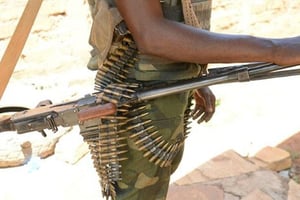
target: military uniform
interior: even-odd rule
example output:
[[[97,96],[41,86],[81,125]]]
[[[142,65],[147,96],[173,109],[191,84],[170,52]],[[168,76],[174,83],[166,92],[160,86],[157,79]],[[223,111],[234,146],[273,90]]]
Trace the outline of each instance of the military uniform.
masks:
[[[184,141],[188,133],[188,124],[191,101],[191,92],[184,92],[130,105],[121,106],[117,115],[113,119],[102,120],[98,123],[108,126],[98,131],[111,135],[116,132],[114,148],[110,147],[110,152],[104,151],[98,143],[89,143],[91,148],[95,165],[99,174],[104,196],[110,196],[114,199],[123,200],[153,199],[154,200],[165,199],[171,174],[177,169],[183,153]],[[90,43],[94,47],[93,58],[89,64],[91,69],[97,63],[98,73],[96,79],[97,90],[105,92],[110,86],[116,83],[117,87],[128,84],[132,87],[148,89],[179,80],[193,78],[200,74],[204,66],[188,63],[180,63],[140,54],[132,54],[138,62],[130,62],[129,67],[121,69],[121,62],[114,63],[106,61],[108,56],[115,58],[112,52],[117,49],[120,42],[115,35],[115,28],[122,23],[122,19],[117,10],[113,0],[90,0],[91,11],[93,18],[93,22],[90,39]],[[163,0],[161,4],[164,15],[168,19],[180,22],[184,22],[180,0]],[[211,1],[193,0],[195,8],[201,4],[202,11],[199,16],[205,12],[210,15]],[[118,156],[109,159],[103,158],[100,154]],[[128,51],[134,49],[130,42]],[[209,22],[203,27],[209,29]],[[98,148],[103,150],[94,150],[98,144]],[[115,124],[115,127],[111,126],[107,124]],[[109,96],[116,93],[112,91]],[[111,99],[106,97],[107,102]]]

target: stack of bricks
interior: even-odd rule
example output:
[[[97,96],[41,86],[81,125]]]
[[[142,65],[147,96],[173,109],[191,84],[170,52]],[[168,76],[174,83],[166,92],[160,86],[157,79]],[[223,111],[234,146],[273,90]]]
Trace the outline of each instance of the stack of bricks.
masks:
[[[183,199],[196,200],[280,200],[300,200],[300,186],[299,182],[300,168],[300,132],[299,132],[275,147],[268,146],[262,149],[252,157],[243,157],[233,150],[229,150],[203,164],[182,178],[170,185],[170,189],[168,195],[168,200],[179,200]]]

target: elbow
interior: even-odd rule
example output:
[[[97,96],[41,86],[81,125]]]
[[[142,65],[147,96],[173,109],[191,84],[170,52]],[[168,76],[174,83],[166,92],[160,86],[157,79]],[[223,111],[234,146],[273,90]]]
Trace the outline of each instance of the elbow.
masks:
[[[158,52],[154,50],[158,48],[159,48],[157,42],[160,39],[156,38],[155,34],[154,34],[146,31],[141,34],[137,35],[139,36],[134,36],[134,39],[138,48],[139,52],[142,54],[150,55],[154,55]]]
[[[137,47],[140,53],[143,54],[149,54],[151,47],[149,47],[147,39],[142,37],[142,38],[137,39],[135,40],[136,42]]]
[[[157,56],[161,55],[165,49],[164,50],[165,46],[163,43],[162,38],[166,38],[168,34],[167,33],[165,29],[166,25],[166,21],[160,18],[156,19],[158,20],[149,20],[134,26],[130,26],[130,30],[134,39],[138,49],[141,54]]]

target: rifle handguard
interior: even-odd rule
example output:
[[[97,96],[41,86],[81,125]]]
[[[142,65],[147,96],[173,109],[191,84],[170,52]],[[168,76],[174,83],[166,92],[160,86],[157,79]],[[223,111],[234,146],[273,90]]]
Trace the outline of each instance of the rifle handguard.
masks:
[[[78,112],[78,117],[79,123],[83,122],[84,121],[96,118],[100,118],[106,116],[113,115],[116,113],[117,109],[115,104],[111,103],[106,103],[108,104],[99,105],[92,107],[87,108]]]

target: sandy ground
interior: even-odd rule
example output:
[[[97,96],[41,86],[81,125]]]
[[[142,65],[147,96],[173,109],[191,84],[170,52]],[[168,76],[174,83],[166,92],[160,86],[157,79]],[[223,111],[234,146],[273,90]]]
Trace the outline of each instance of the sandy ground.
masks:
[[[186,142],[186,147],[184,157],[178,171],[173,175],[172,180],[176,180],[211,158],[229,149],[233,149],[242,155],[252,155],[266,145],[274,146],[300,130],[300,126],[297,115],[300,110],[300,95],[297,87],[300,82],[299,77],[292,77],[262,81],[211,86],[219,102],[215,115],[209,123],[200,125],[192,124],[192,132]],[[30,37],[0,105],[22,105],[33,107],[41,100],[51,98],[55,103],[81,97],[85,94],[93,92],[93,81],[95,73],[88,70],[85,66],[89,58],[89,52],[90,48],[87,42],[90,28],[90,17],[88,13],[88,6],[81,1],[68,1],[51,5],[51,1],[46,1],[42,8],[41,13]],[[87,155],[77,165],[70,165],[51,157],[45,160],[34,159],[28,166],[10,169],[0,169],[0,199],[7,200],[32,199],[55,199],[59,200],[72,199],[99,199],[99,193],[98,178],[92,167],[91,161]],[[300,2],[292,0],[261,1],[257,0],[251,2],[240,0],[215,0],[212,20],[212,30],[218,32],[252,34],[267,37],[287,37],[299,34],[300,26],[300,18],[299,14]],[[0,0],[0,17],[1,21],[0,32],[4,35],[0,41],[0,55],[2,55],[8,42],[9,36],[9,29],[5,28],[7,23],[16,23],[12,21],[6,20],[12,5],[11,1]],[[15,1],[18,6],[14,11],[21,11],[25,1]],[[65,13],[57,13],[49,16],[49,9],[64,10]],[[13,17],[17,19],[18,15]]]

